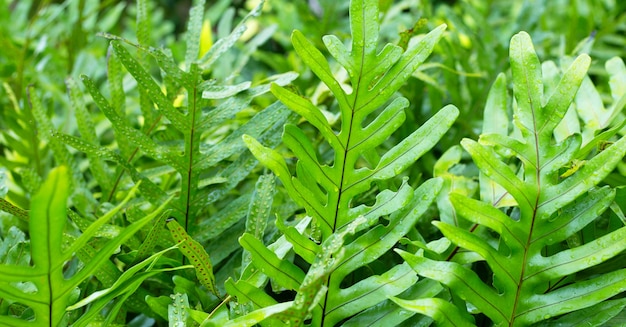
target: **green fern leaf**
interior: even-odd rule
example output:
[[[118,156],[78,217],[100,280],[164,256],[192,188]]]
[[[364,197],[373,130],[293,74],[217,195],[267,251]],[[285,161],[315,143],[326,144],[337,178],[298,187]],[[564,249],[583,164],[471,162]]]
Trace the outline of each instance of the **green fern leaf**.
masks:
[[[9,230],[4,239],[0,241],[0,261],[2,264],[23,265],[27,265],[30,261],[29,241],[26,240],[26,235],[20,230],[14,226],[9,229]]]
[[[14,205],[8,201],[4,199],[0,199],[0,210],[6,212],[15,216],[25,221],[28,221],[28,212]]]
[[[69,278],[64,277],[63,267],[66,261],[88,241],[107,220],[121,209],[134,193],[130,193],[124,202],[109,212],[107,216],[93,224],[70,246],[63,250],[63,240],[64,230],[67,220],[67,211],[66,202],[69,195],[68,170],[63,166],[53,170],[41,189],[33,198],[33,205],[29,213],[30,219],[31,246],[33,266],[24,266],[12,264],[0,264],[0,296],[28,305],[35,313],[35,320],[28,322],[12,317],[0,316],[0,323],[9,326],[23,326],[29,324],[36,326],[59,326],[66,318],[66,308],[69,304],[71,291],[97,270],[121,244],[127,240],[138,230],[153,219],[164,207],[157,209],[154,213],[129,226],[115,238],[107,243],[101,250],[85,267]],[[31,283],[37,288],[34,293],[29,291],[25,292],[15,286],[17,281]]]
[[[262,240],[264,235],[268,220],[270,216],[273,200],[275,188],[275,177],[270,174],[260,176],[256,184],[247,213],[246,226],[246,233],[251,235],[260,240]],[[246,267],[250,262],[250,254],[244,251],[242,261],[242,267]]]
[[[188,325],[189,315],[188,311],[190,307],[189,306],[188,295],[184,294],[177,293],[172,296],[173,301],[172,305],[168,306],[168,319],[170,326],[175,327],[184,327]]]
[[[89,326],[98,316],[104,307],[109,303],[115,299],[115,302],[105,319],[99,318],[104,320],[104,324],[111,324],[113,319],[122,309],[123,305],[127,304],[133,295],[138,291],[140,286],[146,279],[155,277],[160,274],[187,268],[189,266],[181,266],[173,268],[152,269],[152,270],[141,272],[132,271],[133,275],[130,275],[131,278],[117,284],[112,288],[107,289],[100,293],[93,293],[98,295],[97,299],[86,313],[81,316],[73,325],[79,327]],[[124,278],[129,275],[123,275]],[[162,253],[155,253],[159,255]]]
[[[160,63],[168,63],[164,69],[184,78],[180,83],[187,88],[188,100],[187,114],[182,114],[174,108],[171,102],[160,90],[156,83],[122,45],[119,40],[113,40],[112,44],[114,51],[124,65],[137,80],[168,120],[173,122],[173,127],[184,135],[184,148],[173,149],[160,145],[149,136],[131,126],[106,100],[88,77],[83,76],[83,81],[97,104],[113,124],[114,128],[120,137],[137,146],[145,154],[175,169],[182,178],[178,205],[173,214],[187,231],[190,227],[188,222],[193,221],[201,208],[217,200],[244,178],[253,167],[243,156],[239,162],[245,165],[244,170],[237,170],[236,164],[231,167],[234,171],[224,171],[224,175],[232,176],[219,193],[214,193],[207,198],[206,194],[210,189],[199,190],[199,177],[202,171],[209,169],[244,147],[239,137],[244,133],[249,133],[259,137],[274,134],[270,132],[275,124],[280,124],[287,116],[287,111],[280,106],[270,106],[233,134],[209,149],[202,149],[200,139],[202,131],[223,122],[250,104],[251,96],[263,93],[263,87],[256,87],[240,97],[233,96],[249,89],[251,83],[245,82],[232,88],[228,86],[219,86],[227,90],[218,94],[213,89],[209,97],[216,98],[231,97],[206,114],[201,109],[207,105],[207,99],[200,97],[203,89],[197,65],[191,65],[191,72],[182,72],[170,65],[164,54],[157,50],[150,50]],[[278,78],[279,83],[286,83],[296,76],[291,75]],[[166,195],[162,194],[154,197],[155,201],[161,201]],[[158,188],[152,188],[154,193],[158,193]],[[183,152],[182,160],[178,152]]]
[[[571,327],[588,325],[589,326],[608,326],[606,323],[616,316],[623,310],[626,305],[626,299],[619,299],[617,300],[612,300],[604,301],[593,306],[567,314],[553,321],[542,323],[547,327]]]
[[[458,194],[451,194],[450,199],[459,215],[475,224],[486,227],[500,235],[488,241],[471,232],[443,222],[434,222],[444,236],[458,246],[477,253],[489,266],[493,274],[493,285],[488,285],[470,268],[453,262],[435,261],[419,254],[400,253],[420,275],[441,282],[492,320],[496,325],[527,326],[564,314],[563,321],[575,316],[575,311],[594,306],[626,290],[626,269],[617,269],[593,276],[577,278],[577,273],[613,258],[626,249],[626,227],[622,227],[592,241],[564,250],[558,245],[587,226],[609,207],[615,196],[615,190],[605,187],[596,187],[615,167],[626,152],[626,138],[621,138],[609,147],[588,160],[582,167],[567,177],[559,173],[559,169],[578,155],[581,150],[581,137],[577,134],[569,135],[559,143],[554,138],[559,123],[564,119],[590,64],[590,58],[586,55],[579,56],[564,73],[556,87],[544,95],[540,65],[528,34],[521,32],[511,39],[510,55],[515,99],[515,124],[520,133],[516,136],[497,134],[483,134],[478,142],[466,139],[461,142],[484,175],[507,191],[515,200],[516,206],[505,211],[496,208],[490,197],[485,198],[491,203],[474,200]],[[443,315],[449,306],[433,302],[431,307],[418,309],[442,323],[450,323]],[[493,150],[496,146],[507,149],[522,163],[518,174]],[[567,277],[572,282],[564,286],[553,287],[554,282]]]
[[[9,100],[3,111],[2,122],[4,127],[0,132],[2,139],[2,145],[5,149],[4,155],[0,156],[0,163],[2,167],[7,168],[10,175],[15,179],[23,179],[25,190],[32,194],[38,189],[49,162],[49,158],[47,150],[41,146],[42,141],[33,114],[32,106],[26,105],[20,105],[21,98],[7,81],[2,83],[5,97]],[[28,208],[30,201],[26,195],[15,192],[9,192],[6,199],[17,207]],[[12,159],[12,157],[23,158],[29,158],[28,162]],[[17,93],[21,94],[22,90],[18,88]],[[28,88],[29,93],[33,88]]]
[[[462,312],[461,312],[452,304],[442,299],[436,298],[429,298],[413,300],[410,301],[392,297],[391,299],[400,306],[412,311],[433,317],[438,322],[438,326],[455,327],[470,327],[475,325],[467,321]]]
[[[215,278],[211,261],[208,255],[202,245],[189,236],[179,224],[173,219],[167,222],[167,226],[170,231],[172,236],[176,242],[180,244],[179,249],[185,256],[195,267],[198,280],[214,294],[218,297],[220,296],[215,283]]]
[[[189,12],[189,18],[187,30],[186,41],[187,47],[185,55],[185,62],[190,63],[194,62],[198,58],[200,49],[200,37],[202,28],[204,12],[205,8],[205,0],[195,0]]]
[[[356,205],[374,183],[394,178],[432,148],[451,126],[459,112],[454,106],[445,107],[422,126],[380,156],[376,151],[404,122],[408,100],[393,95],[428,56],[446,28],[442,25],[421,38],[405,51],[389,43],[378,53],[378,1],[351,1],[350,17],[353,40],[351,52],[334,36],[323,37],[327,48],[348,73],[350,85],[346,86],[336,78],[323,54],[297,30],[292,33],[292,42],[297,53],[330,90],[337,101],[342,124],[337,132],[320,111],[312,102],[281,86],[273,85],[272,92],[279,100],[314,126],[332,149],[333,155],[330,162],[323,161],[312,141],[297,125],[285,125],[283,141],[298,159],[294,175],[280,153],[264,146],[253,137],[245,135],[244,140],[252,153],[279,178],[293,200],[305,208],[321,232],[321,244],[317,244],[279,220],[277,224],[283,231],[297,253],[311,265],[306,273],[289,261],[279,259],[248,235],[241,237],[242,246],[252,252],[252,263],[281,286],[297,291],[292,308],[273,318],[300,326],[310,313],[313,325],[332,326],[384,300],[387,295],[398,295],[418,281],[407,264],[393,265],[356,283],[346,283],[346,277],[357,269],[372,263],[389,251],[407,232],[435,198],[442,186],[439,179],[428,181],[414,191],[405,180],[398,188],[379,190],[372,205]],[[331,256],[333,264],[320,265],[319,260],[330,252],[328,243],[342,235],[351,226],[360,235],[345,243],[342,253]],[[243,301],[247,298],[259,309],[264,302],[262,295],[242,294],[240,289],[238,298]],[[361,167],[360,160],[367,161],[366,167]],[[355,226],[356,219],[363,222]]]
[[[72,107],[76,114],[77,124],[82,140],[93,145],[99,145],[99,140],[95,131],[95,124],[83,101],[83,95],[75,81],[69,77],[66,81],[66,83]],[[99,160],[91,154],[87,154],[90,161],[89,169],[92,173],[93,176],[101,187],[104,194],[110,193],[113,187],[112,183],[113,179],[112,173],[109,172],[103,161]]]
[[[204,1],[195,1],[191,9],[187,37],[188,45],[183,66],[175,62],[170,51],[148,47],[149,41],[144,32],[149,21],[146,2],[141,2],[137,18],[139,44],[114,35],[104,34],[111,42],[112,55],[109,60],[109,84],[111,99],[106,98],[92,79],[82,75],[83,83],[96,104],[111,123],[119,150],[101,146],[97,141],[83,140],[56,132],[54,136],[88,155],[91,161],[104,159],[115,163],[117,170],[111,186],[103,185],[106,194],[102,202],[112,202],[118,189],[127,182],[123,177],[126,173],[134,183],[139,183],[142,197],[156,206],[175,195],[168,208],[189,237],[202,242],[210,242],[228,232],[230,242],[236,242],[235,229],[239,227],[244,216],[239,209],[246,207],[251,198],[249,193],[234,198],[234,189],[247,178],[257,165],[256,159],[249,153],[242,154],[245,147],[240,135],[249,134],[273,145],[278,145],[280,130],[291,114],[282,104],[277,103],[266,108],[218,141],[209,138],[224,125],[250,106],[254,97],[269,92],[269,84],[252,85],[250,81],[236,82],[232,76],[225,80],[205,79],[215,60],[226,51],[232,48],[245,29],[245,21],[259,13],[263,1],[229,34],[215,43],[207,55],[200,59],[197,45],[204,15]],[[130,121],[124,108],[123,68],[137,81],[143,122],[140,128]],[[162,74],[163,87],[149,72],[146,56],[153,56]],[[269,77],[268,81],[284,86],[297,76],[293,72]],[[218,263],[237,250],[235,246],[222,250],[216,258]],[[146,238],[139,254],[143,257],[153,242]],[[147,170],[139,165],[147,159],[155,162],[153,169]],[[160,180],[169,180],[177,186],[173,191],[169,185],[160,185]],[[81,122],[86,133],[94,134],[93,127]],[[153,229],[148,236],[152,239],[161,233]],[[137,49],[137,55],[132,54],[127,44]],[[210,213],[213,217],[209,219],[197,219]],[[217,241],[215,248],[229,243]],[[155,173],[156,179],[149,173]]]
[[[94,275],[106,289],[114,285],[114,283],[120,279],[121,273],[114,263],[110,261],[104,261],[94,273]],[[150,309],[143,300],[148,293],[147,291],[140,289],[124,302],[128,307],[137,312],[150,312]],[[98,251],[89,244],[84,244],[76,254],[76,256],[83,262],[90,262],[97,255]],[[76,239],[70,235],[66,234],[65,233],[64,238],[68,246],[72,244]]]

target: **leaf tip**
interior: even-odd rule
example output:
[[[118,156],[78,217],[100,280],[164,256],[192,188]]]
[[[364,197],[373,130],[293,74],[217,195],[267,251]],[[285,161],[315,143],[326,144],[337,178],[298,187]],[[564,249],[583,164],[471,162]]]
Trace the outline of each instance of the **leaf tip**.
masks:
[[[449,104],[442,108],[442,110],[448,111],[448,113],[449,115],[454,117],[454,121],[455,120],[457,119],[460,113],[459,109],[454,105],[453,104]]]
[[[476,143],[477,142],[473,140],[468,138],[463,138],[460,142],[461,146],[466,150],[469,148],[473,147]]]
[[[242,135],[242,139],[247,146],[257,140],[254,139],[254,138],[247,134],[243,134],[245,135]]]
[[[576,62],[579,62],[579,64],[584,66],[587,70],[588,69],[591,63],[591,58],[588,54],[584,53],[583,53],[576,58]]]

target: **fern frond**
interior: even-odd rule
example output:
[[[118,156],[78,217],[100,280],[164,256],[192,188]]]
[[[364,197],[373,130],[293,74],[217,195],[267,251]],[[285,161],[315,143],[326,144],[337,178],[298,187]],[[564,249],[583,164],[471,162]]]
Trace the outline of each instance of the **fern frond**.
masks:
[[[292,42],[297,53],[332,93],[338,104],[341,125],[337,131],[312,102],[281,86],[273,85],[272,92],[279,100],[314,126],[332,149],[332,159],[327,162],[303,130],[295,125],[285,125],[283,141],[298,159],[294,175],[280,153],[264,146],[251,136],[244,136],[244,140],[255,157],[274,172],[295,202],[303,206],[321,232],[321,244],[317,244],[304,235],[287,227],[282,229],[295,251],[312,266],[304,271],[287,260],[278,259],[258,241],[245,234],[241,239],[242,246],[252,253],[252,263],[283,288],[297,291],[292,308],[272,319],[300,325],[311,314],[312,324],[318,326],[332,326],[384,300],[386,295],[397,295],[417,281],[407,264],[393,265],[360,281],[346,284],[346,277],[356,270],[377,260],[391,249],[433,201],[441,188],[441,180],[429,180],[415,190],[405,181],[396,189],[380,189],[371,205],[359,204],[374,183],[391,180],[433,147],[452,125],[459,112],[453,105],[445,107],[418,129],[384,153],[378,150],[404,122],[408,99],[393,96],[430,53],[446,27],[442,25],[426,35],[420,36],[406,51],[389,43],[378,53],[378,1],[351,1],[350,10],[352,45],[350,52],[335,36],[325,36],[323,40],[328,50],[348,73],[350,85],[346,87],[333,73],[328,62],[321,52],[297,30],[292,33]],[[338,253],[330,256],[334,264],[318,265],[320,258],[328,255],[328,243],[344,233],[350,225],[358,234],[355,238],[346,239],[341,258]],[[258,309],[272,302],[266,295],[239,290],[235,293],[243,301],[250,301]],[[278,226],[287,225],[279,219]],[[356,219],[363,222],[353,226]]]
[[[206,54],[201,54],[198,46],[205,12],[205,1],[193,1],[185,40],[187,44],[183,62],[179,63],[170,50],[151,47],[147,31],[149,24],[149,2],[139,1],[137,14],[137,43],[115,35],[101,34],[110,41],[108,73],[108,92],[102,90],[95,80],[85,75],[81,76],[85,88],[110,125],[116,139],[110,144],[102,140],[81,101],[80,90],[69,80],[67,88],[79,114],[77,121],[81,138],[52,130],[53,141],[62,142],[86,154],[89,161],[95,163],[88,168],[98,181],[102,194],[99,205],[108,206],[116,201],[129,185],[138,184],[142,200],[157,206],[167,202],[167,211],[177,222],[165,224],[163,215],[141,240],[133,239],[133,249],[138,249],[138,253],[130,253],[129,263],[144,260],[153,249],[167,247],[174,241],[186,240],[179,248],[184,256],[179,256],[179,260],[190,262],[196,267],[199,282],[216,295],[220,293],[221,283],[230,273],[213,272],[214,267],[223,261],[227,270],[233,269],[231,259],[241,252],[236,242],[245,229],[244,218],[253,195],[240,190],[248,188],[249,180],[258,163],[252,154],[246,151],[241,135],[251,135],[274,147],[279,143],[282,126],[294,116],[283,104],[276,102],[255,113],[255,98],[269,92],[271,83],[286,85],[298,76],[294,72],[266,77],[262,82],[241,80],[236,71],[223,77],[228,67],[219,67],[219,73],[215,72],[221,56],[233,48],[246,28],[246,21],[260,12],[263,1],[234,28],[218,40]],[[124,80],[128,73],[136,82],[136,90],[129,89]],[[125,98],[133,92],[139,92],[139,103],[133,103]],[[138,203],[131,217],[140,217],[142,211]],[[165,318],[162,303],[152,308]],[[155,63],[161,76],[154,76],[152,67]],[[81,227],[90,220],[75,218]],[[241,63],[251,53],[240,55]],[[174,233],[168,234],[165,226],[170,226]],[[115,166],[115,172],[109,170],[108,165]],[[128,108],[130,102],[139,108]],[[212,306],[206,300],[204,306]]]
[[[607,261],[626,249],[626,227],[622,227],[594,240],[566,250],[559,245],[594,221],[603,212],[608,209],[615,196],[615,191],[607,186],[597,187],[626,154],[626,138],[621,138],[603,151],[588,159],[583,166],[568,176],[558,173],[560,169],[580,154],[582,142],[579,134],[569,135],[559,142],[555,137],[557,128],[571,104],[590,64],[590,58],[583,54],[573,61],[554,88],[545,93],[540,64],[528,34],[521,32],[511,39],[510,56],[516,104],[514,122],[519,132],[511,136],[499,134],[483,134],[478,142],[466,138],[461,145],[469,152],[482,174],[508,192],[515,201],[515,206],[505,210],[497,209],[492,196],[487,196],[484,202],[456,194],[450,194],[451,202],[459,215],[475,224],[486,227],[500,236],[490,240],[486,240],[464,229],[442,222],[434,222],[443,235],[458,246],[477,253],[488,265],[493,273],[493,285],[487,285],[471,268],[452,262],[435,261],[424,256],[405,252],[400,253],[420,275],[439,281],[491,319],[496,325],[527,326],[564,314],[578,315],[575,311],[594,306],[626,290],[626,269],[616,269],[588,277],[576,276],[579,272]],[[434,303],[427,309],[420,308],[419,312],[430,315],[440,323],[449,323],[442,315],[447,309],[447,304]],[[500,148],[508,151],[521,162],[520,170],[516,171],[495,152]],[[566,277],[571,281],[568,285],[553,287],[554,283]],[[503,77],[493,86],[501,89]]]

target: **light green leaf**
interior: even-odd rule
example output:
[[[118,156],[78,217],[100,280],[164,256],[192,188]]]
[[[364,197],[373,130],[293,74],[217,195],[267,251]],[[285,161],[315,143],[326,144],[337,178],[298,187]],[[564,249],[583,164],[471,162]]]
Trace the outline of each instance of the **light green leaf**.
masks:
[[[190,308],[187,294],[176,293],[172,297],[173,303],[168,306],[168,316],[169,326],[174,327],[184,327],[188,325],[189,315],[188,311]]]
[[[615,295],[620,293],[626,290],[626,269],[620,269],[589,280],[569,285],[554,291],[547,294],[533,296],[528,300],[535,304],[532,308],[522,307],[518,319],[524,322],[536,322],[566,313],[571,312],[573,308],[584,308],[604,301]]]
[[[85,306],[109,294],[114,292],[118,292],[121,287],[128,281],[136,277],[139,271],[148,266],[153,264],[157,260],[164,254],[176,248],[178,246],[174,246],[155,253],[145,260],[133,266],[127,270],[116,280],[114,284],[110,287],[106,289],[95,292],[84,298],[80,301],[67,308],[67,310],[75,310]]]
[[[526,32],[521,32],[513,36],[510,43],[510,53],[511,69],[514,76],[513,81],[513,85],[518,108],[516,111],[519,127],[524,135],[537,132],[536,122],[533,118],[533,115],[540,115],[540,109],[542,105],[543,91],[541,79],[541,66],[530,37]]]
[[[466,316],[453,305],[443,299],[435,298],[430,298],[410,300],[405,300],[391,296],[390,299],[402,307],[406,309],[432,317],[441,327],[447,326],[454,327],[466,327],[477,326],[466,319]]]
[[[570,66],[561,79],[559,84],[547,101],[543,110],[542,114],[545,118],[542,124],[537,126],[537,131],[541,134],[548,133],[552,134],[554,130],[564,117],[566,112],[573,101],[577,91],[590,66],[591,60],[588,55],[584,54],[576,58],[576,59]]]
[[[280,303],[259,309],[245,315],[226,322],[218,322],[208,321],[200,325],[203,327],[251,327],[268,318],[274,316],[283,312],[291,306],[291,302]]]
[[[499,300],[499,294],[482,282],[477,274],[469,269],[459,264],[451,262],[435,261],[400,250],[396,250],[409,264],[419,275],[436,280],[449,287],[459,294],[469,300],[475,305],[480,308],[482,312],[493,320],[499,321],[508,319],[508,315],[512,309],[510,305]]]
[[[231,97],[236,94],[246,90],[250,88],[252,82],[245,82],[235,85],[210,85],[199,89],[202,91],[202,97],[206,99],[222,99],[226,98]]]
[[[406,264],[401,265],[397,265],[381,275],[372,276],[336,293],[333,298],[329,300],[326,313],[326,319],[332,322],[347,316],[352,316],[373,305],[380,302],[381,297],[397,295],[416,283],[418,279],[413,270]]]
[[[604,323],[610,320],[621,312],[626,305],[626,299],[619,299],[617,300],[611,300],[605,301],[591,307],[567,314],[553,321],[547,321],[542,323],[543,326],[550,327],[573,327],[589,325],[590,326],[605,326]]]
[[[398,174],[405,169],[410,164],[420,157],[434,146],[436,141],[444,135],[458,116],[458,109],[453,106],[447,106],[443,108],[416,131],[410,135],[384,155],[382,157],[371,178],[380,179],[387,179]]]
[[[244,249],[251,253],[251,258],[255,268],[260,270],[265,274],[272,276],[276,276],[275,281],[287,289],[296,290],[302,282],[305,276],[301,269],[292,263],[286,261],[280,260],[278,256],[264,246],[261,241],[250,234],[244,233],[239,240]]]
[[[626,227],[613,226],[606,234],[582,241],[579,232],[584,236],[598,224],[593,222],[603,215],[615,198],[615,191],[608,187],[598,187],[626,154],[626,138],[621,138],[589,159],[589,147],[581,149],[582,137],[564,130],[557,131],[583,80],[590,63],[587,54],[576,58],[561,77],[555,66],[544,65],[547,83],[543,85],[539,61],[527,33],[522,32],[512,37],[510,51],[514,95],[517,100],[513,118],[520,133],[515,132],[511,135],[506,131],[481,135],[479,143],[466,139],[461,142],[483,175],[481,182],[495,182],[517,201],[499,209],[494,197],[489,194],[480,201],[457,194],[449,195],[458,215],[476,224],[468,230],[437,221],[433,222],[450,242],[479,256],[488,265],[493,276],[491,286],[482,281],[476,273],[467,267],[453,262],[437,261],[423,256],[400,252],[404,259],[421,275],[446,284],[452,293],[468,303],[468,313],[484,313],[495,325],[526,326],[537,323],[554,325],[550,319],[558,315],[569,314],[594,306],[626,290],[623,280],[624,269],[604,263],[626,250]],[[422,301],[420,311],[434,314],[442,310],[440,304]],[[584,164],[566,173],[561,172],[580,155],[587,160]],[[496,83],[493,91],[502,99],[503,85]],[[515,160],[500,155],[505,149]],[[572,237],[581,241],[574,246],[569,241]],[[587,276],[581,272],[594,271],[593,275]],[[543,96],[545,90],[550,95],[546,101]],[[487,106],[486,115],[495,109]],[[431,252],[419,250],[435,257]]]
[[[246,233],[250,234],[260,240],[264,239],[263,238],[272,207],[274,193],[275,191],[275,177],[271,174],[260,176],[256,184],[248,209],[246,223]],[[250,254],[244,251],[243,255],[242,266],[245,267],[250,263]]]
[[[301,59],[331,92],[338,111],[340,125],[337,131],[316,103],[286,88],[272,85],[271,92],[291,110],[300,115],[317,130],[329,148],[319,146],[319,139],[313,140],[304,126],[287,124],[284,129],[283,141],[297,159],[295,169],[290,169],[281,153],[263,145],[252,137],[245,135],[243,139],[252,154],[279,178],[291,199],[304,208],[314,223],[312,230],[296,232],[280,216],[277,225],[293,245],[294,252],[311,265],[305,273],[288,259],[279,259],[249,234],[243,234],[242,244],[251,254],[254,266],[262,270],[275,283],[297,292],[292,307],[275,317],[298,326],[310,316],[312,325],[332,326],[386,300],[382,295],[387,292],[399,294],[413,285],[417,278],[405,265],[393,265],[359,282],[346,278],[359,268],[373,265],[408,233],[439,193],[442,182],[438,179],[426,182],[415,193],[409,182],[396,177],[431,150],[450,128],[460,113],[456,107],[448,105],[415,131],[389,148],[385,143],[394,136],[405,120],[408,100],[395,94],[430,54],[443,34],[445,24],[417,38],[408,51],[389,43],[378,52],[378,0],[350,1],[351,46],[344,46],[336,36],[325,36],[323,40],[329,51],[345,69],[348,76],[337,74],[322,52],[299,31],[294,31],[291,38],[294,48]],[[254,303],[263,300],[263,296],[257,294],[245,300]],[[346,233],[358,233],[356,238],[345,238]],[[346,239],[342,250],[334,249]]]
[[[515,199],[522,208],[530,208],[533,204],[534,200],[527,195],[526,190],[527,187],[519,179],[510,167],[500,161],[492,150],[485,148],[474,141],[467,139],[462,139],[461,144],[471,155],[477,165],[485,175],[506,189]]]
[[[186,41],[187,48],[185,54],[185,62],[190,64],[198,58],[200,54],[200,40],[203,22],[203,18],[205,9],[205,0],[194,0],[189,12],[189,19],[187,28]]]

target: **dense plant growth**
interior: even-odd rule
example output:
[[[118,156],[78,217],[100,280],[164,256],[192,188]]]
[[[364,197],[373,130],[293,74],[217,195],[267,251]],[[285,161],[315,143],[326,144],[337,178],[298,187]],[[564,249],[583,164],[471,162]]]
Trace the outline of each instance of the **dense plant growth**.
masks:
[[[0,75],[3,85],[0,97],[0,326],[618,326],[626,323],[626,298],[625,135],[626,75],[625,55],[626,7],[615,1],[390,1],[368,0],[265,1],[195,0],[189,4],[152,2],[68,1],[5,1],[0,9]],[[562,21],[576,21],[576,29],[567,28]]]

